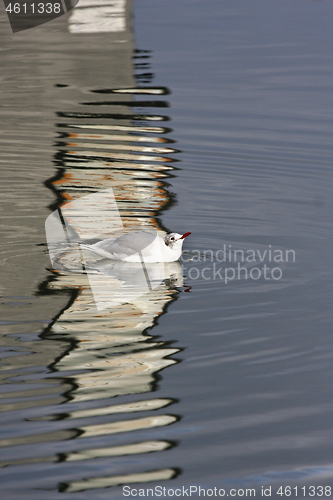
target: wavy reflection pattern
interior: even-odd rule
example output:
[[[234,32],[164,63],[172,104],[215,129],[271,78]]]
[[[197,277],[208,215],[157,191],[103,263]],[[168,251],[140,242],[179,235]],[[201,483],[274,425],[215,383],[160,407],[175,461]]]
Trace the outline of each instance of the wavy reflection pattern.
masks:
[[[158,411],[173,403],[173,399],[137,399],[138,395],[147,394],[155,389],[158,371],[177,362],[171,358],[178,350],[155,340],[147,332],[177,292],[170,282],[176,274],[178,285],[181,278],[181,269],[174,269],[170,279],[140,297],[104,311],[97,311],[93,296],[86,275],[61,271],[57,271],[57,278],[48,285],[52,290],[75,288],[79,293],[71,306],[63,312],[53,325],[48,338],[58,335],[76,345],[52,366],[60,375],[69,373],[74,388],[67,395],[71,405],[78,403],[85,409],[66,412],[65,420],[72,427],[71,419],[92,419],[93,423],[77,427],[77,437],[88,444],[63,455],[63,460],[71,462],[161,451],[171,447],[171,442],[160,440],[136,441],[127,436],[123,445],[115,444],[111,436],[173,424],[177,416]],[[172,202],[166,181],[172,169],[170,154],[175,153],[171,140],[166,137],[170,130],[162,126],[156,126],[155,122],[164,122],[169,118],[159,114],[150,114],[149,108],[165,108],[169,104],[160,98],[168,93],[166,88],[147,87],[143,88],[96,89],[91,92],[95,99],[82,103],[83,110],[76,112],[59,112],[60,143],[57,158],[60,168],[59,174],[49,184],[63,201],[76,200],[86,194],[101,191],[112,187],[125,230],[149,228],[161,231],[157,218],[160,212]],[[124,461],[124,473],[113,476],[89,477],[64,483],[59,487],[63,491],[77,491],[126,483],[168,479],[178,473],[174,468],[128,472]],[[100,217],[94,218],[94,226],[80,222],[80,235],[87,238],[110,234],[109,222],[101,209]],[[121,405],[110,405],[110,397],[136,395],[134,400]],[[128,413],[150,412],[143,417],[128,418]],[[96,418],[109,416],[111,421],[95,424]],[[99,210],[103,204],[103,199],[96,196]],[[98,406],[90,407],[93,400],[100,400]],[[146,99],[134,101],[134,97],[143,95]]]
[[[178,418],[165,409],[175,401],[171,398],[157,398],[154,394],[160,370],[177,362],[173,357],[179,350],[165,342],[157,341],[147,332],[177,294],[174,284],[180,284],[181,276],[180,266],[175,263],[169,278],[139,297],[98,312],[86,274],[57,270],[48,284],[48,293],[71,290],[72,298],[69,305],[42,334],[43,340],[67,346],[51,365],[52,377],[61,383],[63,398],[43,407],[41,402],[35,404],[44,410],[33,414],[29,418],[33,430],[28,436],[12,437],[1,441],[0,445],[7,447],[22,446],[19,460],[16,454],[9,453],[2,466],[54,462],[59,462],[60,491],[72,492],[132,483],[164,480],[174,477],[178,472],[174,467],[158,469],[142,466],[142,461],[124,459],[119,463],[119,457],[140,456],[165,450],[175,445],[172,441],[150,438],[146,432],[175,423]],[[173,202],[166,182],[173,168],[171,154],[176,152],[167,134],[171,131],[162,124],[169,119],[158,111],[168,106],[165,96],[169,91],[165,88],[151,86],[142,88],[91,89],[89,101],[80,103],[79,111],[59,111],[57,154],[58,174],[46,184],[57,196],[56,209],[65,202],[79,199],[88,194],[102,192],[109,188],[113,189],[125,230],[152,228],[160,232],[159,214]],[[96,206],[92,207],[101,216],[94,218],[94,226],[81,220],[80,235],[88,239],[95,236],[109,235],[110,227],[103,208],[103,197],[96,196]],[[38,457],[31,453],[31,447],[38,443]],[[148,55],[137,51],[135,57],[147,59]],[[100,478],[96,471],[113,470],[112,474],[103,473]],[[79,461],[87,464],[81,470],[75,464]],[[114,397],[122,397],[120,404],[112,401]],[[92,465],[98,459],[101,466]]]
[[[63,396],[50,399],[50,389],[44,390],[37,387],[33,392],[33,401],[18,402],[14,409],[38,407],[38,412],[30,411],[27,420],[34,426],[29,435],[0,439],[0,445],[8,449],[7,458],[0,466],[17,466],[55,462],[61,463],[59,491],[72,492],[142,482],[166,480],[179,473],[174,467],[158,469],[141,467],[142,460],[130,461],[126,457],[158,452],[171,448],[176,444],[168,440],[148,437],[146,432],[175,423],[178,417],[168,412],[166,408],[176,402],[171,398],[159,398],[153,396],[162,369],[177,362],[172,357],[179,351],[168,343],[157,341],[147,332],[177,294],[175,286],[181,284],[181,269],[179,263],[171,263],[170,278],[141,296],[98,312],[86,273],[61,270],[53,271],[53,278],[49,280],[46,293],[69,291],[72,297],[69,304],[42,335],[44,343],[54,344],[55,360],[48,365],[52,372],[49,382],[60,381],[62,390],[55,385],[54,392]],[[165,88],[146,88],[95,90],[91,92],[96,98],[96,103],[82,104],[83,108],[95,106],[103,111],[59,112],[59,139],[56,157],[59,169],[57,175],[46,183],[59,198],[53,208],[71,200],[79,200],[87,194],[96,193],[91,209],[95,214],[93,227],[88,214],[81,212],[82,217],[73,219],[73,229],[86,238],[109,235],[110,224],[103,208],[105,189],[112,187],[125,230],[149,228],[162,232],[157,215],[173,201],[168,190],[167,179],[174,168],[170,154],[176,151],[166,137],[170,130],[150,123],[156,121],[166,121],[168,117],[147,113],[131,113],[132,108],[150,108],[146,96],[167,95]],[[90,471],[90,463],[97,460],[102,461],[101,468],[118,472],[100,477]],[[77,461],[86,462],[85,475],[78,473]],[[106,91],[110,96],[108,102],[102,104],[98,99]],[[134,101],[134,96],[145,95],[145,102]],[[17,445],[21,447],[20,460],[13,451]],[[17,394],[19,400],[30,395],[26,392]],[[116,404],[112,399],[120,396],[123,402]],[[31,448],[38,443],[37,457]],[[151,100],[151,106],[156,107],[156,100]],[[116,460],[116,467],[111,466],[111,460]]]
[[[58,483],[59,491],[73,492],[133,483],[164,480],[174,477],[179,471],[173,467],[154,468],[154,460],[143,460],[144,456],[170,449],[175,443],[159,436],[158,429],[174,423],[179,419],[167,409],[176,401],[168,397],[156,397],[156,389],[161,370],[177,362],[173,356],[179,351],[168,342],[157,341],[148,331],[177,295],[176,285],[182,284],[180,264],[174,263],[173,267],[159,284],[138,297],[102,311],[97,310],[87,276],[81,272],[70,272],[66,266],[53,272],[46,284],[41,285],[42,293],[62,295],[64,291],[71,296],[68,304],[38,338],[34,355],[29,355],[31,376],[29,390],[17,391],[8,405],[2,405],[2,411],[8,411],[8,431],[0,443],[6,452],[0,467],[16,466],[20,479],[21,488],[28,491],[33,481],[38,482],[38,490],[52,488],[52,479]],[[126,74],[124,87],[82,89],[58,84],[70,95],[71,109],[58,112],[56,155],[57,175],[45,183],[57,197],[53,210],[70,201],[79,200],[89,194],[96,193],[96,200],[91,207],[94,212],[94,225],[88,215],[82,211],[80,219],[73,220],[73,229],[83,238],[102,237],[110,234],[110,225],[105,213],[105,201],[102,193],[112,187],[125,230],[152,228],[163,233],[159,216],[173,201],[167,181],[175,167],[172,154],[176,152],[165,123],[169,118],[160,111],[168,107],[166,88],[152,86],[148,51],[134,51],[134,65],[141,74],[136,77],[138,88],[127,83],[134,78]],[[70,33],[91,33],[98,17],[103,25],[99,31],[123,32],[123,9],[128,13],[128,2],[104,0],[98,3],[111,14],[106,18],[91,0],[82,0],[69,19]],[[24,410],[25,432],[20,436],[10,421],[10,412]],[[18,355],[17,383],[25,365]],[[39,381],[33,378],[37,366],[41,366],[41,359],[43,364]],[[123,281],[115,276],[113,284],[121,289]],[[57,464],[50,474],[49,462]],[[90,23],[92,10],[95,21]]]
[[[53,272],[47,282],[41,286],[41,294],[70,295],[69,303],[46,328],[35,343],[33,356],[15,356],[15,383],[19,384],[21,373],[27,369],[32,373],[23,380],[30,380],[29,389],[12,392],[10,403],[2,405],[2,411],[8,411],[8,428],[0,443],[4,451],[0,467],[14,466],[22,489],[52,489],[52,482],[57,482],[59,491],[73,492],[133,483],[167,480],[179,472],[172,464],[155,469],[153,459],[144,458],[173,447],[176,443],[160,436],[159,429],[175,423],[178,417],[168,410],[176,401],[170,397],[157,397],[156,390],[161,370],[177,362],[174,357],[179,350],[167,342],[157,341],[149,331],[170,303],[177,298],[177,285],[181,284],[181,269],[178,263],[173,263],[157,286],[120,304],[98,312],[87,276],[81,272],[70,272],[65,259],[63,268]],[[110,234],[110,222],[105,215],[105,199],[103,193],[112,188],[125,230],[148,229],[164,232],[158,217],[173,201],[168,185],[168,179],[175,168],[173,155],[176,151],[165,123],[169,118],[160,111],[168,107],[166,88],[152,86],[149,68],[149,52],[135,50],[133,57],[134,65],[140,74],[136,75],[137,87],[129,83],[134,78],[126,71],[124,87],[83,89],[58,84],[71,98],[71,109],[58,112],[56,153],[57,175],[45,183],[57,197],[53,210],[72,200],[77,201],[95,192],[95,200],[90,208],[94,213],[94,224],[84,210],[72,223],[73,229],[83,238],[103,237]],[[106,19],[90,0],[83,0],[73,12],[69,22],[71,33],[92,33],[91,11],[102,21]],[[101,30],[122,33],[124,10],[129,11],[128,2],[103,0],[103,5],[111,14]],[[25,423],[24,432],[18,434],[10,419],[13,413],[23,411]],[[125,283],[123,268],[112,279],[118,294]],[[115,67],[133,68],[128,60],[120,66],[119,53],[114,53]],[[110,286],[110,280],[104,280],[100,279],[102,289]],[[40,373],[36,379],[35,372],[42,362]],[[50,473],[51,462],[56,464]],[[130,39],[127,26],[125,35]],[[3,380],[9,379],[4,371]]]

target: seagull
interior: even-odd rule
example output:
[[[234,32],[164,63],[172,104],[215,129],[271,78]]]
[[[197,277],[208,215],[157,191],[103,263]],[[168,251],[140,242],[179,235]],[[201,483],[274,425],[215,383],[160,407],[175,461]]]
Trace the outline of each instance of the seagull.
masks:
[[[80,248],[91,251],[105,258],[121,261],[130,262],[152,263],[163,262],[173,262],[179,260],[182,250],[182,246],[185,238],[192,233],[188,232],[182,235],[177,233],[171,233],[162,238],[156,234],[145,231],[135,231],[123,235],[117,238],[111,237],[91,245],[85,244],[80,244]]]

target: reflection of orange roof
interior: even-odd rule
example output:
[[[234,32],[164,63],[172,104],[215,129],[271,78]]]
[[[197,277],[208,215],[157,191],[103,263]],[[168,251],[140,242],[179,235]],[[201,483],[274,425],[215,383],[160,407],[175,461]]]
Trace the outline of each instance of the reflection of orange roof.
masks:
[[[65,200],[73,200],[74,198],[73,196],[67,193],[63,192],[61,194],[64,199],[65,197]]]
[[[58,185],[66,183],[68,180],[73,178],[73,174],[69,173],[64,173],[62,178],[58,180],[52,182],[53,185]]]

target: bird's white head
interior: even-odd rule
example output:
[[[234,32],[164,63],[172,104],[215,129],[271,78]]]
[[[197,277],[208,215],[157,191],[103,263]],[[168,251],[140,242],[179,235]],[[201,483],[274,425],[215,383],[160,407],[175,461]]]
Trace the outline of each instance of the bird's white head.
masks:
[[[169,235],[165,236],[164,241],[165,245],[170,249],[181,249],[185,238],[191,234],[192,233],[188,232],[182,235],[177,233],[170,233]]]

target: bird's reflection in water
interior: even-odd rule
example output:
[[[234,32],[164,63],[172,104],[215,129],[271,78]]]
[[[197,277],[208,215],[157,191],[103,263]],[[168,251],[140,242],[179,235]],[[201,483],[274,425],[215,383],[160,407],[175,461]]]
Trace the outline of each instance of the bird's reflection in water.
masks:
[[[125,302],[130,302],[134,303],[139,299],[141,306],[146,311],[149,307],[144,305],[146,301],[149,301],[149,297],[144,296],[148,294],[164,283],[175,286],[181,286],[182,280],[181,265],[177,262],[173,263],[133,264],[118,262],[111,264],[107,264],[101,270],[100,266],[97,273],[87,272],[98,311],[100,310],[119,305]],[[112,281],[112,287],[109,286]]]
[[[145,301],[149,301],[150,297],[143,297],[159,287],[170,289],[183,286],[183,279],[182,268],[179,262],[162,263],[131,263],[100,258],[92,257],[90,252],[84,249],[79,252],[76,248],[72,251],[68,251],[58,257],[56,263],[58,268],[75,273],[82,273],[82,262],[84,262],[84,272],[88,277],[89,283],[92,290],[94,300],[98,311],[114,307],[128,302],[134,303],[139,300],[142,307],[146,309],[144,305]]]

